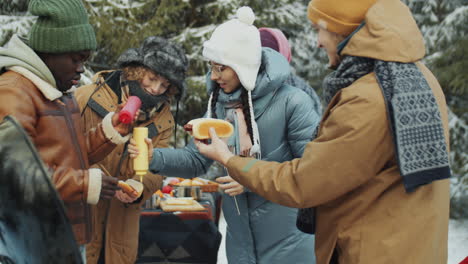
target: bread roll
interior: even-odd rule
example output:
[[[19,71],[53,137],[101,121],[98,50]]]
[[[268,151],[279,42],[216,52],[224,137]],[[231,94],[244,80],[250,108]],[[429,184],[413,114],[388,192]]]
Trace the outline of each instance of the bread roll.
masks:
[[[134,189],[138,192],[138,196],[140,196],[142,193],[144,188],[143,184],[139,181],[133,179],[129,179],[125,182],[128,184]]]
[[[165,200],[165,203],[168,205],[189,205],[194,204],[194,199],[191,197],[182,197],[180,198],[169,198]]]
[[[203,185],[206,183],[202,181],[203,180],[193,179],[192,182],[192,186],[198,186]]]
[[[182,186],[191,186],[192,184],[192,180],[188,179],[186,179],[182,181],[177,185]]]
[[[143,184],[138,181],[131,179],[129,179],[124,182],[125,181],[119,181],[118,184],[120,188],[121,188],[123,192],[131,196],[133,196],[133,192],[136,191],[137,191],[138,195],[137,197],[141,196],[141,195],[143,191]]]
[[[217,135],[222,138],[229,137],[232,135],[234,129],[231,123],[227,121],[219,119],[209,118],[200,118],[191,120],[188,124],[192,132],[192,136],[199,140],[210,139],[209,128],[212,127],[215,129]]]

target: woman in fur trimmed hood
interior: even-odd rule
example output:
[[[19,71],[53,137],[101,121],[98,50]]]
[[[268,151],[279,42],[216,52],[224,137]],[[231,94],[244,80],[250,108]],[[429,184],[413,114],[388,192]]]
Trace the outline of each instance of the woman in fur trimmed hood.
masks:
[[[183,49],[179,46],[161,37],[153,36],[145,39],[139,48],[132,48],[124,52],[118,59],[119,70],[104,71],[97,73],[93,79],[93,83],[77,89],[77,98],[81,109],[85,129],[92,127],[108,112],[112,111],[130,96],[138,96],[142,102],[136,126],[148,127],[150,141],[154,147],[167,148],[175,126],[174,118],[170,110],[170,100],[174,99],[179,100],[185,89],[185,75],[189,64]],[[161,188],[163,178],[158,174],[149,173],[143,177],[144,192],[138,199],[117,190],[116,198],[109,201],[99,203],[93,208],[95,228],[93,238],[87,247],[87,263],[135,263],[138,247],[139,219],[142,204],[157,190]],[[132,162],[128,156],[127,145],[118,147],[97,166],[110,175],[124,181],[135,176]]]

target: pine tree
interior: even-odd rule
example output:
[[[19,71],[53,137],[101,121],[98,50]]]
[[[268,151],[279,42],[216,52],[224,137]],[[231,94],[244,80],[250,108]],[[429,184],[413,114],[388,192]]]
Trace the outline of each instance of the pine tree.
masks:
[[[329,71],[326,66],[328,60],[326,54],[323,50],[316,48],[317,31],[315,31],[307,17],[307,8],[308,0],[297,1],[285,0],[281,1],[273,0],[268,1],[246,1],[248,5],[252,6],[257,14],[256,27],[273,27],[282,30],[288,38],[292,51],[292,58],[291,65],[296,74],[309,81],[312,87],[320,93],[323,78]]]
[[[29,0],[4,0],[0,2],[0,15],[25,14],[27,11]]]
[[[158,35],[167,37],[186,26],[182,23],[176,23],[175,18],[181,17],[184,7],[188,4],[184,1],[175,1],[167,0],[153,1],[135,0],[130,2],[117,0],[113,1],[105,0],[99,0],[97,1],[87,1],[84,5],[88,8],[90,15],[90,22],[96,27],[96,35],[98,43],[98,49],[94,54],[92,66],[97,69],[111,68],[120,54],[128,48],[138,46],[145,37],[152,35]]]
[[[446,49],[438,54],[435,58],[430,61],[430,65],[437,77],[443,88],[449,104],[452,106],[452,112],[468,121],[468,74],[461,74],[468,69],[468,36],[464,36],[466,37],[453,43]]]
[[[453,177],[452,181],[451,210],[451,217],[468,217],[468,213],[464,210],[468,196],[468,149],[468,128],[467,124],[468,118],[468,79],[466,72],[468,65],[468,29],[466,25],[468,21],[468,8],[466,1],[454,1],[432,0],[430,1],[413,1],[409,4],[414,8],[416,20],[422,24],[421,28],[425,39],[428,56],[425,60],[439,81],[444,92],[450,109],[450,160]]]
[[[252,7],[257,17],[255,23],[257,27],[267,26],[281,29],[290,39],[293,50],[293,66],[299,65],[297,73],[307,79],[319,79],[325,70],[319,59],[324,59],[322,54],[311,47],[316,43],[312,40],[315,35],[306,16],[306,5],[308,1],[280,0],[221,1],[205,0],[159,0],[155,1],[135,0],[130,2],[119,0],[94,0],[85,2],[91,14],[91,21],[96,27],[98,43],[99,47],[92,60],[93,70],[107,69],[112,67],[117,58],[125,49],[139,45],[144,38],[150,35],[159,35],[173,40],[183,45],[190,60],[188,85],[189,89],[184,100],[179,106],[179,124],[184,124],[191,119],[202,116],[206,109],[207,96],[205,86],[205,75],[207,71],[207,65],[202,56],[202,43],[208,39],[215,27],[233,17],[238,8],[245,5]]]
[[[2,0],[0,3],[0,46],[6,44],[13,34],[17,34],[21,36],[26,36],[29,29],[32,25],[35,20],[35,18],[31,16],[28,16],[27,9],[29,0]]]

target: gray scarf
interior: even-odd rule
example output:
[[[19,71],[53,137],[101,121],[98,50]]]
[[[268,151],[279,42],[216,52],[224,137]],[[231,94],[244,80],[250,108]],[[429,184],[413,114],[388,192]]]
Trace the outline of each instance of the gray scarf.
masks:
[[[414,63],[389,62],[360,57],[346,56],[335,71],[328,75],[324,81],[324,87],[323,98],[326,106],[340,89],[350,86],[354,81],[371,72],[375,72],[378,83],[382,91],[385,101],[396,152],[396,156],[406,192],[412,192],[418,187],[432,182],[432,181],[449,178],[451,174],[443,127],[438,105],[430,87],[423,75]],[[297,225],[303,231],[312,230],[315,228],[306,225],[314,222],[308,217],[314,209],[300,209]]]
[[[414,191],[419,186],[424,185],[436,180],[449,178],[451,174],[449,165],[448,154],[441,117],[437,103],[431,89],[423,75],[414,63],[389,62],[360,57],[346,56],[336,71],[327,76],[324,82],[324,101],[328,104],[332,97],[341,89],[348,86],[361,77],[373,71],[376,75],[378,83],[382,91],[385,101],[396,151],[396,156],[406,192]]]

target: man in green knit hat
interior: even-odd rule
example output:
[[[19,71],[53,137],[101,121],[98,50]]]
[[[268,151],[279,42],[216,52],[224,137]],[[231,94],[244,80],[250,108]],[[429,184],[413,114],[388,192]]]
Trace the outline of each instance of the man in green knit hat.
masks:
[[[29,12],[38,17],[29,34],[28,40],[14,35],[5,47],[0,48],[0,122],[8,115],[14,117],[26,130],[45,164],[50,168],[52,181],[64,203],[77,242],[82,250],[91,238],[91,213],[89,204],[95,204],[101,199],[111,199],[118,188],[116,179],[105,175],[98,169],[89,169],[90,165],[101,160],[118,145],[128,141],[129,126],[118,122],[118,114],[109,113],[98,126],[83,135],[79,108],[73,94],[69,90],[80,81],[80,74],[84,72],[84,64],[97,45],[93,28],[89,23],[86,11],[81,0],[31,0],[29,4]]]

